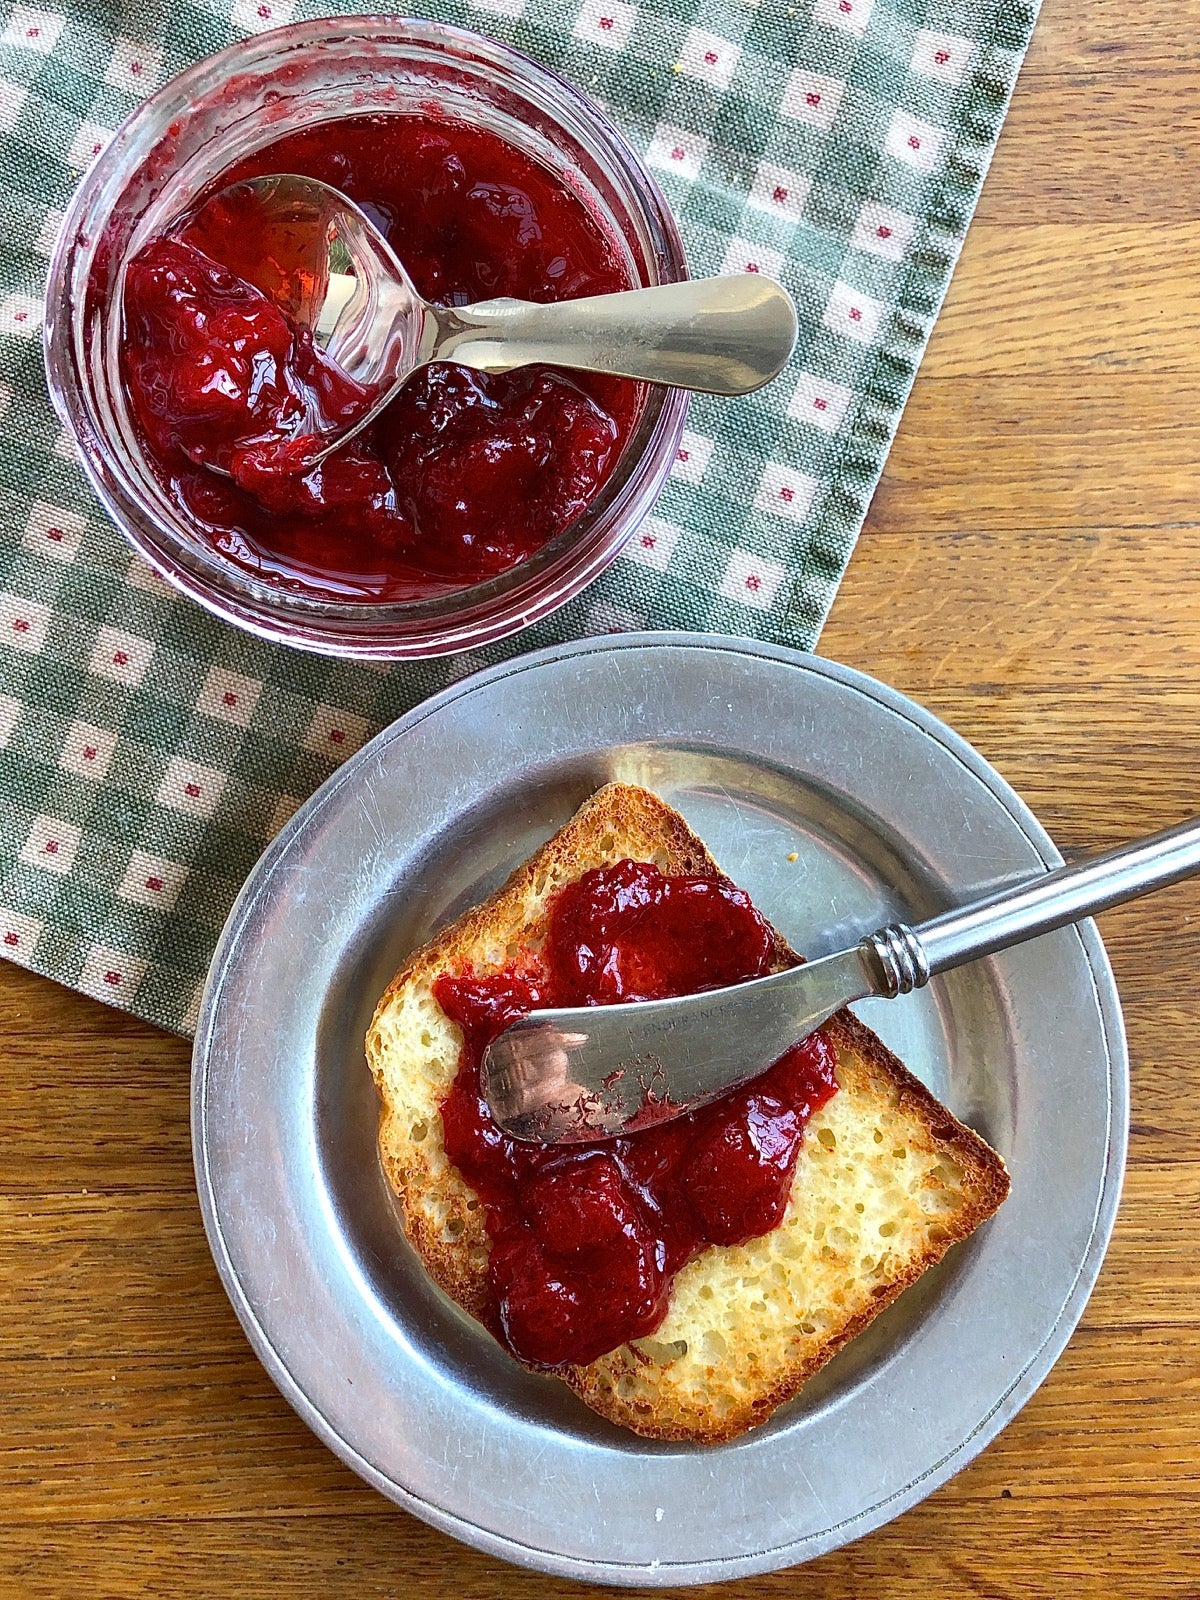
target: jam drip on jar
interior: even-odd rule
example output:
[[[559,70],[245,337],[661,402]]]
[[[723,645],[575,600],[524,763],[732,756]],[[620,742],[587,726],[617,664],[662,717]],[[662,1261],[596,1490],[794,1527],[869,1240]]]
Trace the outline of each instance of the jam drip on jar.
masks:
[[[216,264],[184,226],[178,238],[152,240],[130,266],[125,293],[124,382],[149,457],[169,494],[216,549],[262,578],[323,598],[387,602],[427,598],[496,576],[537,552],[579,518],[602,490],[634,428],[642,388],[627,380],[539,367],[488,376],[442,362],[417,371],[372,426],[307,474],[280,475],[267,438],[273,428],[293,466],[307,448],[303,408],[325,419],[361,414],[363,391],[317,352],[251,285]],[[350,117],[285,136],[220,175],[219,186],[276,171],[295,172],[332,184],[358,203],[387,237],[425,299],[454,306],[504,295],[542,302],[631,287],[616,246],[579,196],[560,179],[486,129],[419,115]]]
[[[834,1049],[820,1032],[785,1054],[760,1076],[692,1114],[603,1143],[547,1149],[510,1139],[494,1122],[479,1092],[479,1068],[485,1046],[519,1016],[540,1006],[664,998],[767,974],[776,948],[770,929],[740,889],[705,877],[665,876],[653,865],[624,861],[586,873],[554,897],[542,960],[525,970],[441,977],[434,997],[465,1035],[459,1072],[441,1110],[446,1154],[483,1202],[489,1239],[490,1324],[510,1350],[527,1363],[548,1367],[586,1363],[630,1340],[652,1334],[666,1315],[673,1278],[692,1256],[710,1244],[733,1245],[770,1232],[784,1215],[808,1118],[836,1092]]]

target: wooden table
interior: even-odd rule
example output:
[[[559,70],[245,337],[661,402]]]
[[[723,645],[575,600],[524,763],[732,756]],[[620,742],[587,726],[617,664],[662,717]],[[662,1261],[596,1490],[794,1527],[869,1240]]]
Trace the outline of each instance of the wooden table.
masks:
[[[889,681],[947,719],[1001,769],[1071,855],[1168,825],[1200,809],[1200,124],[1200,0],[1154,9],[1119,0],[1048,0],[974,226],[870,517],[822,642],[822,651]],[[539,1578],[468,1551],[382,1501],[320,1445],[278,1395],[250,1352],[210,1263],[192,1185],[185,1044],[0,963],[0,1284],[0,1596],[29,1600],[140,1595],[352,1600],[373,1594],[511,1600],[587,1593],[586,1586]],[[1200,882],[1107,916],[1102,924],[1124,1001],[1133,1065],[1133,1128],[1127,1184],[1112,1249],[1079,1332],[1038,1395],[971,1467],[899,1522],[807,1567],[735,1585],[738,1596],[820,1599],[1200,1595],[1200,908]]]

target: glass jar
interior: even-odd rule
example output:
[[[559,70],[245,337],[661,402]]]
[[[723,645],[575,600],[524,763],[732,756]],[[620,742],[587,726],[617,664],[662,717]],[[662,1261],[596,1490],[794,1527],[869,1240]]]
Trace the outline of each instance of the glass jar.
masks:
[[[142,452],[121,383],[122,298],[126,263],[154,236],[164,231],[207,185],[247,154],[297,128],[350,115],[423,111],[480,124],[541,162],[581,195],[623,253],[632,280],[649,286],[687,276],[682,243],[664,198],[639,157],[599,108],[552,73],[510,48],[461,29],[416,20],[369,16],[304,22],[252,38],[211,56],[166,84],[125,122],[87,173],[66,216],[49,270],[46,328],[47,369],[53,402],[77,440],[86,471],[110,515],[136,550],[174,586],[219,616],[259,636],[333,656],[384,659],[416,658],[478,647],[529,625],[571,599],[608,565],[652,507],[676,457],[687,408],[686,392],[645,385],[635,428],[611,475],[588,510],[538,553],[498,577],[434,598],[408,602],[356,603],[322,599],[271,585],[218,554],[169,497]]]

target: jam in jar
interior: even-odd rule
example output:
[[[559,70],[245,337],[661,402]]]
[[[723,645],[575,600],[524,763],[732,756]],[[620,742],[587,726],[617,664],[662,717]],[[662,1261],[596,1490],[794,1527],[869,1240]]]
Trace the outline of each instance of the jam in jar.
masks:
[[[629,380],[538,366],[490,376],[444,362],[420,368],[369,428],[307,473],[276,470],[302,413],[332,423],[360,412],[365,394],[253,287],[205,252],[184,221],[175,233],[149,242],[129,265],[125,285],[123,375],[135,422],[155,473],[193,526],[216,550],[260,578],[319,599],[376,602],[419,600],[464,588],[509,570],[567,530],[599,495],[637,424],[643,387]],[[348,116],[280,137],[229,168],[214,188],[273,172],[291,172],[328,182],[356,202],[388,239],[425,300],[458,306],[502,296],[544,302],[635,287],[623,254],[591,208],[565,181],[487,128],[415,113]]]

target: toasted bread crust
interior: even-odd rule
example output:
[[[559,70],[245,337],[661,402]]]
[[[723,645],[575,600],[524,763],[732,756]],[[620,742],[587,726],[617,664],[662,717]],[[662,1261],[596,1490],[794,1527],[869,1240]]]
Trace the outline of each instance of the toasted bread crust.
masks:
[[[790,1229],[827,1294],[809,1334],[801,1284],[775,1293],[773,1312],[784,1294],[790,1326],[756,1347],[736,1328],[737,1382],[719,1359],[671,1359],[673,1324],[682,1278],[704,1295],[706,1269],[720,1284],[721,1257],[735,1251],[744,1274],[760,1270],[771,1249],[762,1244],[707,1248],[679,1275],[662,1331],[668,1356],[627,1345],[585,1366],[564,1368],[558,1374],[594,1411],[647,1437],[715,1443],[735,1437],[766,1418],[955,1243],[963,1239],[1003,1201],[1010,1185],[1002,1161],[979,1136],[957,1121],[869,1029],[845,1011],[826,1025],[838,1053],[837,1131],[814,1118],[798,1162],[788,1214],[778,1233]],[[442,1149],[439,1108],[457,1070],[461,1034],[432,1000],[432,983],[444,972],[495,970],[538,954],[548,902],[558,887],[596,866],[627,857],[656,862],[666,874],[694,874],[729,881],[680,815],[648,790],[612,783],[599,791],[493,895],[446,928],[405,963],[379,1001],[366,1041],[367,1058],[382,1099],[379,1144],[382,1166],[399,1202],[405,1230],[434,1282],[469,1313],[480,1316],[487,1301],[488,1242],[482,1206]],[[808,1186],[821,1195],[831,1182],[822,1172],[863,1136],[864,1117],[877,1119],[867,1151],[876,1190],[891,1180],[874,1147],[900,1138],[905,1168],[911,1154],[926,1171],[895,1208],[895,1232],[911,1234],[907,1255],[884,1250],[853,1305],[839,1304],[838,1251],[825,1242],[822,1220],[800,1220]],[[800,959],[776,933],[779,968]],[[709,1327],[703,1343],[728,1344],[724,1335]],[[694,1315],[683,1327],[694,1335],[705,1319]]]

